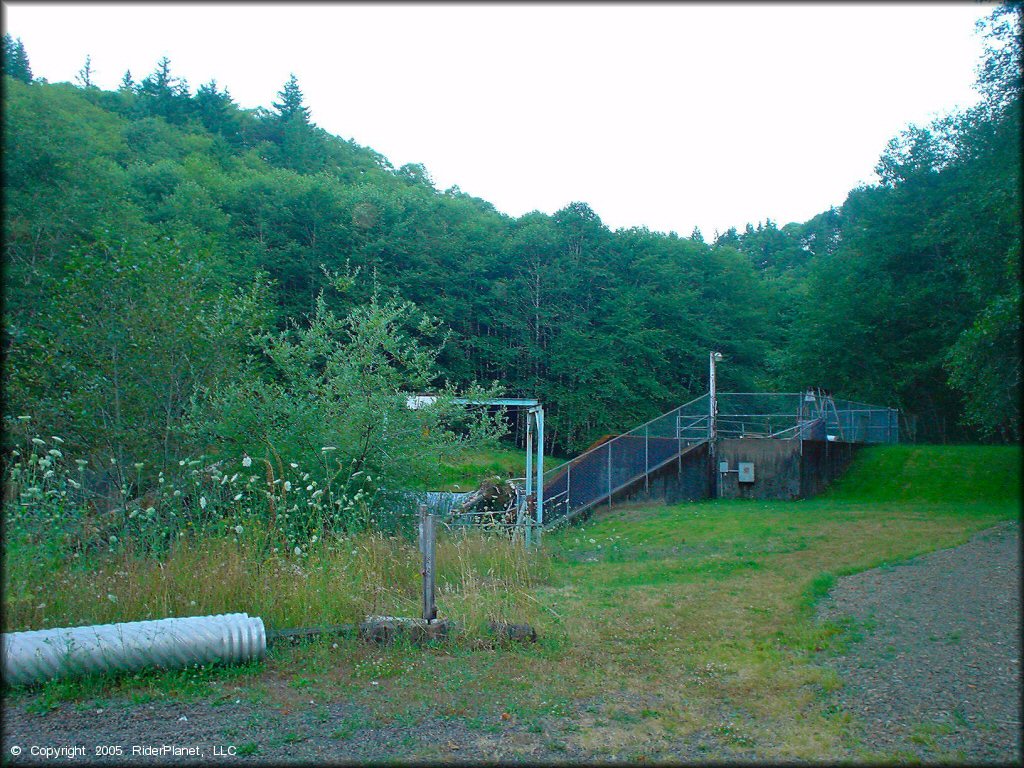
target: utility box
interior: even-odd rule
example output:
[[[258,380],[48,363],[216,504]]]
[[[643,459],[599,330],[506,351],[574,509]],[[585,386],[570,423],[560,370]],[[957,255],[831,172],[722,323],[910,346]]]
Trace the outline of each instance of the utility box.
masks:
[[[729,466],[728,461],[721,461],[719,464],[719,473],[725,474],[729,472]]]
[[[753,483],[755,479],[754,466],[754,462],[738,462],[738,481],[741,483]]]

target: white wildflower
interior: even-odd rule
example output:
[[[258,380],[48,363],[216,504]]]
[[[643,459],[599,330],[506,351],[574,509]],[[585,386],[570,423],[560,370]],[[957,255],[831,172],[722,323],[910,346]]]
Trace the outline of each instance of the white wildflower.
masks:
[[[292,461],[289,465],[290,467],[294,469],[298,468],[298,464],[293,462]]]
[[[286,492],[291,490],[292,488],[290,481],[285,481],[284,484],[284,489]]]
[[[243,467],[250,467],[252,463],[252,459],[248,456],[247,455],[243,457],[242,462]]]
[[[236,473],[230,478],[229,483],[233,484],[237,479],[239,475],[237,474],[239,473]]]
[[[234,501],[238,501],[242,498],[243,494],[241,493],[237,493],[233,498]]]
[[[294,549],[294,554],[299,557],[302,553],[301,547],[297,546]]]
[[[79,467],[84,469],[84,467],[88,464],[87,460],[81,459],[76,459],[75,462]]]
[[[142,462],[135,462],[133,466],[137,471],[141,471],[144,467],[144,463]]]
[[[236,534],[240,535],[242,534],[244,529],[242,525],[239,524],[234,527]]]
[[[326,446],[321,448],[322,453],[323,452],[327,452],[336,450],[336,447],[332,446]]]
[[[205,510],[207,506],[207,500],[205,496],[200,497],[200,505],[201,509]]]
[[[107,593],[107,598],[110,602],[115,603],[117,602],[117,596],[111,593]]]
[[[61,438],[57,436],[51,436],[52,440],[59,444],[63,444],[65,441]]]
[[[45,441],[39,438],[35,437],[34,436],[31,440],[32,443],[36,445],[41,446],[45,445]]]
[[[63,455],[60,450],[56,449],[51,449],[46,452],[51,456],[58,458],[62,457]]]
[[[32,418],[31,417],[27,415],[21,415],[16,418],[21,421],[28,421]]]

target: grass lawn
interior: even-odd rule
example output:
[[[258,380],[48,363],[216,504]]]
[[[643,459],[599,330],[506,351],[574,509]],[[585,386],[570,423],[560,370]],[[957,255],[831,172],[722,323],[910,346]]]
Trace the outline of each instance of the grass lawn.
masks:
[[[896,446],[865,448],[846,477],[820,498],[796,502],[713,501],[669,506],[641,505],[613,508],[588,521],[544,536],[543,581],[533,587],[527,603],[541,640],[534,646],[482,649],[469,644],[424,649],[368,647],[352,639],[273,649],[266,663],[235,670],[151,673],[131,679],[52,683],[39,690],[16,693],[44,710],[52,702],[122,694],[139,699],[220,695],[224,690],[277,708],[292,698],[330,701],[342,698],[374,708],[376,723],[413,721],[432,712],[477,726],[483,737],[506,722],[525,724],[538,741],[574,745],[596,758],[669,759],[685,754],[690,759],[826,759],[859,754],[849,735],[849,715],[829,710],[826,694],[842,683],[819,663],[822,654],[839,652],[856,639],[857,627],[815,624],[814,604],[839,576],[963,543],[974,532],[1020,515],[1019,447]],[[691,755],[694,743],[707,744],[707,754]],[[441,616],[446,611],[443,585],[438,600]]]

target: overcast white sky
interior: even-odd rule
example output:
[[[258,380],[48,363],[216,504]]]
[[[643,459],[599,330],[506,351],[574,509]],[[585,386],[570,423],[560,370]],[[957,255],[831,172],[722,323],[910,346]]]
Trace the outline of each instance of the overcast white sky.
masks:
[[[397,167],[408,162],[424,163],[440,190],[454,184],[515,217],[534,209],[550,213],[573,201],[586,201],[611,228],[638,226],[688,236],[696,224],[706,235],[770,218],[781,224],[804,220],[842,201],[858,182],[874,182],[873,168],[887,141],[912,122],[921,123],[976,101],[971,87],[981,47],[972,25],[995,7],[991,3],[899,4],[565,4],[132,4],[4,2],[4,29],[24,42],[35,77],[72,82],[89,54],[98,86],[113,90],[128,68],[139,81],[166,55],[174,73],[195,87],[214,78],[244,107],[270,106],[290,73],[295,73],[318,126],[381,152]]]

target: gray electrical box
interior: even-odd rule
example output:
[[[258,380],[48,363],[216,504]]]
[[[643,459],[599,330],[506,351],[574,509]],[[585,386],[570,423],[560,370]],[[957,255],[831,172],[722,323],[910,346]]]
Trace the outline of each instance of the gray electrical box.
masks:
[[[754,466],[754,462],[739,462],[738,467],[738,481],[742,483],[753,483],[755,479]]]
[[[728,473],[729,467],[728,461],[721,461],[719,464],[719,471],[723,474]]]

